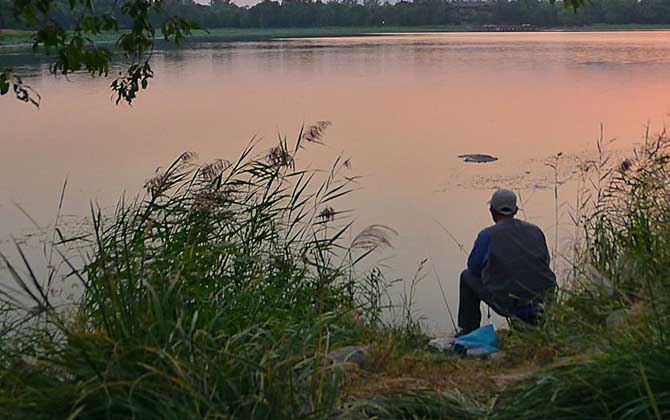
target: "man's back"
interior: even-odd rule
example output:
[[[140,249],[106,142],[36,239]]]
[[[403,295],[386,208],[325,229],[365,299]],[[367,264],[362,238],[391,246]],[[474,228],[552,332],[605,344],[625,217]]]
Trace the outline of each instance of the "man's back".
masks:
[[[482,301],[486,303],[497,313],[506,317],[515,317],[532,324],[536,323],[542,310],[541,304],[556,287],[556,278],[550,267],[550,258],[544,234],[537,226],[515,219],[518,210],[516,194],[512,191],[507,189],[497,189],[489,202],[489,210],[495,225],[481,231],[477,237],[467,262],[467,269],[463,271],[460,278],[458,324],[462,331],[466,333],[474,330],[479,327],[481,320],[480,305]]]
[[[485,230],[489,238],[489,252],[487,260],[482,272],[482,282],[493,295],[502,298],[512,296],[522,300],[531,299],[540,292],[556,287],[556,278],[550,267],[550,258],[544,234],[538,226],[516,219],[507,219],[499,222]]]

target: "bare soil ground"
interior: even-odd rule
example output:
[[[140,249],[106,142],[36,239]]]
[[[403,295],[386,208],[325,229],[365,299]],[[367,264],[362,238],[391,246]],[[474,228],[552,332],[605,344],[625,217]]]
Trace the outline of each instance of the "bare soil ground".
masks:
[[[481,401],[490,400],[512,384],[526,379],[542,368],[562,363],[559,350],[551,347],[529,349],[513,337],[509,331],[499,331],[501,351],[492,357],[484,359],[463,357],[451,354],[422,349],[406,352],[397,350],[391,338],[369,348],[369,359],[364,368],[352,367],[347,373],[344,390],[344,398],[350,401],[366,399],[405,392],[430,391],[441,393],[455,391]]]

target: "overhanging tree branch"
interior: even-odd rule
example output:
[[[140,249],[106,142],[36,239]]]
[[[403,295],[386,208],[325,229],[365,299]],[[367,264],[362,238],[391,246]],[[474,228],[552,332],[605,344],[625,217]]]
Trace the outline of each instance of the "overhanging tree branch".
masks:
[[[73,31],[67,31],[54,16],[59,4],[54,0],[12,0],[12,11],[18,21],[36,30],[32,37],[34,53],[41,51],[46,55],[54,57],[49,69],[52,75],[68,75],[72,73],[84,71],[93,77],[108,76],[111,64],[115,56],[115,50],[96,44],[94,37],[106,31],[119,34],[115,44],[123,59],[127,62],[127,66],[111,84],[117,104],[123,101],[130,104],[135,100],[139,91],[147,88],[150,80],[153,76],[150,60],[158,31],[166,41],[174,41],[178,46],[197,25],[179,16],[166,16],[163,12],[163,0],[127,0],[120,6],[121,17],[129,19],[130,29],[121,33],[117,19],[110,13],[96,14],[93,0],[68,0],[67,6],[71,14],[78,14],[78,19]],[[33,104],[39,108],[40,97],[33,89],[23,83],[22,79],[11,69],[0,69],[0,96],[13,91],[19,100]],[[160,16],[163,23],[157,30],[152,21],[151,16]]]
[[[154,75],[151,65],[151,57],[158,36],[178,44],[197,27],[194,23],[180,16],[167,14],[170,0],[125,0],[114,13],[96,13],[94,0],[68,0],[65,5],[62,0],[10,0],[13,14],[17,21],[35,30],[32,37],[34,53],[41,52],[53,58],[49,68],[50,74],[66,76],[74,72],[85,72],[94,77],[108,77],[112,62],[119,57],[126,63],[110,86],[116,103],[125,102],[131,105],[140,91],[146,89]],[[0,96],[12,93],[20,100],[39,107],[40,96],[12,70],[0,68]],[[59,7],[66,7],[72,16],[78,16],[72,31],[68,31],[55,17]],[[115,48],[96,44],[96,37],[104,32],[117,34]],[[563,0],[563,5],[576,11],[590,0]],[[120,31],[119,19],[130,26],[128,30]],[[155,24],[158,15],[160,24]],[[557,0],[549,0],[552,5]]]

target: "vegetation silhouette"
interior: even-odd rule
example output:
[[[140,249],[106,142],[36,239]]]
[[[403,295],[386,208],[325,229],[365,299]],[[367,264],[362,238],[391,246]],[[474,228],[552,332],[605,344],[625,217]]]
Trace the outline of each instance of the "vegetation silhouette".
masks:
[[[34,51],[50,56],[49,73],[66,76],[75,72],[85,72],[94,77],[109,76],[112,62],[119,61],[124,65],[111,84],[116,103],[133,103],[140,91],[146,89],[154,75],[150,62],[158,39],[178,45],[196,28],[233,27],[258,27],[262,28],[289,27],[411,25],[423,25],[465,21],[458,13],[467,2],[449,2],[445,0],[420,0],[411,3],[403,1],[395,5],[381,4],[376,0],[367,0],[362,4],[349,0],[325,3],[320,1],[290,0],[282,2],[265,1],[252,7],[240,7],[226,0],[212,0],[211,5],[201,5],[190,0],[128,0],[121,2],[111,0],[0,0],[0,29],[21,29],[30,31]],[[19,100],[39,107],[41,97],[11,68],[0,68],[0,96],[12,93]],[[564,0],[563,6],[575,10],[584,6],[586,0]],[[503,0],[484,4],[486,10],[507,9]],[[475,13],[472,19],[484,21],[488,18]],[[114,44],[99,42],[102,35]],[[532,1],[524,0],[513,4],[522,3],[530,7]],[[520,14],[517,19],[526,20]]]

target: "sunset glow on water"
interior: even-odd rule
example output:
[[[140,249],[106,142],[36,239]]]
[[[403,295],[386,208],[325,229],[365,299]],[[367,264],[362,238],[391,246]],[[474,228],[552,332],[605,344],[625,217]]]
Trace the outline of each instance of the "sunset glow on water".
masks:
[[[411,278],[423,258],[431,259],[455,308],[457,278],[466,258],[435,221],[439,221],[468,249],[478,230],[490,223],[485,204],[493,188],[501,186],[517,189],[525,200],[524,216],[544,228],[552,242],[555,223],[551,171],[543,164],[548,157],[563,151],[568,175],[575,160],[593,151],[603,123],[606,139],[617,138],[610,148],[624,151],[641,141],[647,123],[652,131],[662,129],[670,109],[670,31],[605,33],[445,34],[412,34],[372,37],[305,39],[239,43],[192,43],[186,49],[159,51],[154,62],[157,78],[132,108],[112,104],[108,79],[54,79],[24,51],[0,51],[0,64],[12,63],[44,97],[40,110],[4,97],[0,101],[2,120],[0,174],[0,248],[8,249],[10,236],[24,238],[36,229],[14,204],[18,204],[38,222],[47,226],[54,217],[62,183],[69,178],[65,207],[71,225],[82,223],[92,199],[108,210],[124,191],[134,196],[158,166],[165,166],[185,150],[196,152],[204,162],[217,158],[234,159],[254,135],[266,139],[260,149],[270,147],[279,133],[295,138],[302,124],[322,120],[332,121],[324,146],[311,147],[303,164],[323,168],[340,154],[352,160],[352,175],[361,175],[359,190],[338,205],[355,210],[355,227],[379,222],[400,232],[386,261],[390,278]],[[431,267],[417,294],[418,306],[432,325],[443,329],[448,323]],[[487,153],[500,158],[492,164],[465,164],[456,156],[466,153]],[[561,193],[566,203],[574,199],[574,187],[567,183]],[[562,231],[565,240],[571,231],[567,222]],[[567,221],[567,204],[560,212]]]

